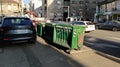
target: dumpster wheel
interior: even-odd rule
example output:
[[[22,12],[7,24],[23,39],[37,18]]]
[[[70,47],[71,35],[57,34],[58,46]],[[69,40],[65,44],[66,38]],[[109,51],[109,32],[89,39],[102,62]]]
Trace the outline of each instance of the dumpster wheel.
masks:
[[[67,50],[65,50],[66,53],[71,54],[71,49]]]
[[[79,53],[81,49],[81,48],[77,49],[69,49],[65,51],[66,53],[70,54]]]

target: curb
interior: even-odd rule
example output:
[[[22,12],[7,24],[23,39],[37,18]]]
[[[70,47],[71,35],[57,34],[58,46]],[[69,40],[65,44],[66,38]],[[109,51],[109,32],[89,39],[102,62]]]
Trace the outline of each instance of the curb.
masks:
[[[94,52],[93,49],[90,48],[86,46],[84,46],[79,50],[67,50],[66,52],[70,54],[74,54],[87,52]]]
[[[104,53],[99,51],[94,50],[95,53],[105,57],[118,63],[120,63],[120,58],[115,57]]]

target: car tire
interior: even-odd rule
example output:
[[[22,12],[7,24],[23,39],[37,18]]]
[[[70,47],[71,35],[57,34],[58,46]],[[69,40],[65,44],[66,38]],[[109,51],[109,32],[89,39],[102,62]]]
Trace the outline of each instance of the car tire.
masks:
[[[31,41],[31,44],[35,44],[37,42],[35,41]]]
[[[112,31],[118,31],[118,30],[115,26],[114,28],[113,26]]]
[[[35,44],[37,39],[36,37],[34,38],[33,39],[28,41],[30,44]]]
[[[36,42],[36,40],[32,40],[28,43],[33,44],[37,43]]]
[[[99,26],[95,26],[95,29],[99,29]]]
[[[92,31],[85,31],[85,33],[90,33]]]

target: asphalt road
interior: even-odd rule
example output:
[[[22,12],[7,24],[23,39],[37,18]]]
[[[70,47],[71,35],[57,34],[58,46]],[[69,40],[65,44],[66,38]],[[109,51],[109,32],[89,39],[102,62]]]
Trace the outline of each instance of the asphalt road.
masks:
[[[120,49],[120,32],[116,32],[100,30],[98,30],[88,33],[85,34],[85,38],[84,45],[89,47],[84,49],[79,53],[72,54],[68,54],[63,51],[63,50],[53,46],[54,45],[49,45],[46,41],[39,37],[38,36],[36,44],[23,43],[19,44],[12,44],[6,45],[2,48],[0,48],[0,67],[120,67],[120,53],[119,55]],[[105,54],[110,55],[110,56],[115,57],[115,59],[113,58],[112,59],[104,56],[98,53],[101,52]],[[95,52],[98,51],[100,52]],[[86,50],[88,51],[85,51]]]
[[[84,67],[72,59],[67,56],[62,54],[57,50],[51,46],[46,43],[43,39],[39,38],[38,37],[38,42],[37,40],[36,44],[21,43],[22,44],[13,44],[15,45],[11,44],[7,45],[2,48],[0,48],[0,67],[74,67],[74,65],[78,67]]]
[[[107,54],[120,58],[120,53],[119,55],[120,49],[120,31],[115,32],[106,30],[96,30],[96,31],[89,33],[87,33],[85,37],[85,42],[83,43],[87,46],[89,46],[89,47],[98,51],[100,51]]]

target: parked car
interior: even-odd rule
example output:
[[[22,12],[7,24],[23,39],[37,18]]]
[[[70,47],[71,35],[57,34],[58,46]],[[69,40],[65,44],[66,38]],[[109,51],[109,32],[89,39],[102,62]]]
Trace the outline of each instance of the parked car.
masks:
[[[75,21],[71,22],[72,24],[73,25],[78,25],[85,26],[85,32],[88,32],[96,30],[95,29],[95,25],[90,21]]]
[[[23,17],[8,17],[4,18],[4,19],[0,28],[0,32],[1,42],[4,43],[16,43],[23,42],[27,41],[31,43],[35,43],[36,41],[36,32],[35,28],[32,23],[32,22],[29,18]]]
[[[97,23],[96,26],[97,29],[106,29],[114,31],[116,31],[120,30],[120,22],[118,21],[108,21],[104,23]]]

